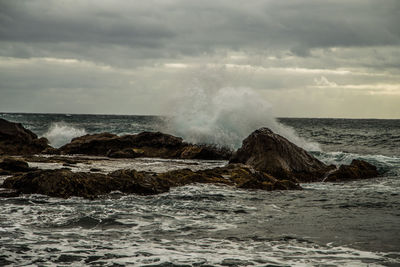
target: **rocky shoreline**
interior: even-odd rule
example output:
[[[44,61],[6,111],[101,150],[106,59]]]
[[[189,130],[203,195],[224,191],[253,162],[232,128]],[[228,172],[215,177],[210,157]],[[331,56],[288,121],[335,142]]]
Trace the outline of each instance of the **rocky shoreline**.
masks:
[[[247,189],[272,190],[301,190],[299,183],[310,182],[336,182],[371,178],[379,175],[376,167],[364,161],[355,160],[349,165],[336,166],[325,164],[291,142],[267,128],[262,128],[255,131],[244,140],[241,148],[234,152],[217,146],[191,144],[184,142],[181,138],[159,132],[145,132],[133,135],[118,136],[110,133],[104,133],[81,136],[58,149],[51,147],[45,138],[40,138],[19,124],[0,119],[0,175],[9,175],[1,186],[0,197],[12,197],[21,194],[40,194],[65,198],[76,196],[91,199],[115,191],[145,195],[167,192],[170,188],[195,183],[213,183]],[[136,158],[140,157],[153,158],[178,159],[230,160],[228,164],[224,167],[195,171],[183,169],[159,173],[123,169],[107,173],[99,173],[94,170],[90,172],[74,172],[68,167],[79,162],[85,162],[85,159],[72,158],[64,156],[77,154],[113,158]],[[30,167],[26,161],[62,163],[65,168],[54,170],[44,170]]]

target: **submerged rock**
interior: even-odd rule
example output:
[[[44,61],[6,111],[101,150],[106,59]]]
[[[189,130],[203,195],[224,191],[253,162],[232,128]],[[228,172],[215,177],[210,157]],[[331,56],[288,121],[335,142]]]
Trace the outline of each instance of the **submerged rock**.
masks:
[[[269,128],[262,128],[255,131],[251,134],[243,141],[242,145],[230,160],[230,163],[244,163],[252,166],[257,170],[268,173],[280,179],[295,179],[301,182],[319,181],[327,171],[331,168],[312,156],[303,149],[290,142],[286,138],[274,133]]]
[[[106,156],[118,158],[154,157],[165,158],[200,159],[228,159],[231,155],[231,151],[212,146],[186,144],[181,138],[159,132],[144,132],[134,135],[130,135],[118,136],[110,133],[92,134],[72,139],[70,143],[63,146],[59,150],[64,154],[82,154],[100,156]]]
[[[325,182],[330,182],[345,181],[365,179],[377,177],[379,173],[376,168],[377,167],[365,161],[361,160],[353,160],[350,165],[342,165],[336,170],[328,174],[324,181]]]
[[[49,147],[47,138],[38,138],[36,134],[25,128],[19,123],[14,123],[0,118],[0,155],[20,155],[35,154],[40,153],[45,149]]]

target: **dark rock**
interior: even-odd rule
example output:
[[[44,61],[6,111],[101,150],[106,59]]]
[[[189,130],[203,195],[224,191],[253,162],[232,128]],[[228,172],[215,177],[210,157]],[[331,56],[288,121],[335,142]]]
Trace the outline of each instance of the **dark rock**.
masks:
[[[164,173],[158,175],[161,180],[166,180],[171,187],[176,186],[180,186],[195,183],[204,183],[223,184],[245,189],[258,189],[271,191],[272,190],[296,190],[301,188],[298,184],[291,181],[281,181],[265,173],[254,170],[251,166],[247,166],[242,164],[230,164],[224,167],[210,169],[197,171],[193,171],[186,169],[176,170]]]
[[[28,163],[24,161],[19,159],[9,158],[4,158],[0,163],[0,169],[2,169],[6,171],[15,172],[26,172],[34,170],[33,168],[29,167]]]
[[[0,188],[0,197],[7,198],[13,197],[17,197],[21,194],[16,190],[10,189]]]
[[[44,154],[51,155],[60,155],[60,150],[56,148],[50,147],[49,147],[45,149],[40,153]]]
[[[256,171],[252,167],[241,164],[231,164],[225,167],[198,171],[192,171],[188,169],[177,170],[159,174],[148,172],[139,172],[135,170],[118,170],[108,174],[75,172],[66,169],[52,170],[38,170],[7,178],[4,182],[3,187],[9,189],[16,190],[14,194],[30,194],[34,193],[57,197],[67,198],[73,196],[88,198],[92,199],[100,195],[106,194],[112,191],[120,191],[124,193],[132,193],[144,195],[156,194],[166,192],[172,187],[181,186],[196,183],[208,183],[228,185],[246,189],[277,190],[291,190],[302,189],[299,185],[291,181],[285,180],[278,180],[271,176],[262,172]]]
[[[39,170],[8,178],[4,182],[3,187],[16,190],[21,193],[28,194],[34,193],[57,197],[67,198],[73,196],[88,198],[92,198],[118,190],[124,193],[134,193],[143,195],[154,194],[168,191],[170,187],[164,186],[160,186],[156,178],[146,173],[132,171],[130,176],[126,175],[122,172],[119,173],[115,172],[110,175],[106,175],[98,173],[93,173],[73,172],[69,170],[60,169],[58,170]]]
[[[323,182],[328,182],[347,181],[365,179],[377,177],[379,173],[374,165],[362,160],[353,160],[350,165],[342,165],[336,170],[327,175]]]
[[[118,151],[112,150],[108,151],[106,156],[113,158],[135,158],[140,157],[144,155],[144,150],[137,148],[128,148],[121,150],[116,150]]]
[[[38,138],[36,134],[25,128],[19,123],[14,123],[0,118],[0,155],[17,155],[36,154],[51,146],[48,145],[48,140],[45,138]]]
[[[63,154],[81,154],[112,157],[117,158],[155,157],[164,158],[204,159],[228,159],[231,155],[231,151],[211,146],[201,145],[193,145],[183,142],[182,138],[177,137],[159,132],[144,132],[134,135],[129,135],[119,136],[107,133],[87,135],[73,139],[70,143],[63,146],[59,149]]]
[[[164,181],[160,180],[155,173],[132,170],[119,170],[109,173],[109,176],[119,181],[119,180],[124,181],[130,182],[123,187],[126,189],[122,190],[118,189],[120,191],[127,193],[134,193],[144,195],[154,194],[161,193],[169,191],[170,185]]]
[[[77,167],[73,164],[67,163],[63,163],[62,166],[67,167]]]
[[[106,156],[106,153],[114,146],[121,146],[115,139],[119,137],[113,134],[107,133],[101,133],[99,134],[89,134],[79,137],[71,139],[71,142],[58,149],[63,154],[80,154],[93,155]],[[123,147],[118,147],[120,150]]]
[[[193,145],[189,144],[185,146],[180,155],[180,158],[185,159],[202,159],[215,160],[228,159],[232,156],[232,151],[226,148],[208,145]]]
[[[233,156],[230,160],[230,163],[244,163],[252,166],[257,170],[268,173],[279,179],[284,179],[295,180],[303,182],[320,181],[325,173],[332,167],[326,165],[309,154],[303,149],[290,142],[286,138],[274,133],[269,128],[262,128],[255,131],[251,134],[243,141],[242,146]]]

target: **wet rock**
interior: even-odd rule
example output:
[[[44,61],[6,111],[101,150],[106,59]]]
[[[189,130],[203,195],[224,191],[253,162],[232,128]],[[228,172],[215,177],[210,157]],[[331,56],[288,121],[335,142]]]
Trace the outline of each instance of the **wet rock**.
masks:
[[[96,173],[73,172],[65,169],[57,170],[39,170],[8,178],[4,181],[3,188],[13,189],[20,193],[29,194],[42,194],[54,197],[58,197],[67,198],[73,196],[82,197],[91,199],[101,195],[109,193],[118,190],[124,193],[134,193],[143,195],[154,194],[168,191],[169,187],[159,186],[155,178],[145,173],[137,172],[134,175],[128,176],[121,173],[115,173],[112,175],[107,175]]]
[[[71,139],[71,142],[63,146],[59,149],[62,154],[80,154],[93,155],[106,156],[107,151],[108,151],[114,146],[119,146],[118,142],[114,140],[118,138],[118,135],[107,133],[102,133],[98,134],[89,134],[79,137]]]
[[[48,145],[48,140],[45,138],[38,138],[36,134],[25,128],[19,123],[14,123],[0,118],[0,155],[19,155],[36,154],[51,146]]]
[[[182,151],[180,157],[180,158],[185,159],[202,159],[215,160],[228,159],[232,156],[232,151],[226,148],[208,145],[194,145],[188,144]]]
[[[302,182],[320,181],[323,176],[331,167],[324,164],[309,154],[303,149],[290,142],[286,138],[274,133],[269,128],[262,128],[255,131],[251,134],[243,141],[242,146],[233,156],[230,160],[230,163],[242,163],[250,165],[256,169],[270,174],[276,178],[294,180]]]
[[[50,147],[49,147],[45,149],[40,153],[44,154],[51,155],[58,155],[60,154],[60,150],[56,148]]]
[[[336,170],[330,173],[324,180],[324,182],[328,182],[347,181],[365,179],[377,177],[379,173],[376,168],[377,167],[365,161],[361,160],[353,160],[350,165],[342,165]]]
[[[21,194],[16,190],[10,189],[0,188],[0,197],[7,198],[13,197],[17,197]]]
[[[254,170],[251,166],[247,166],[242,164],[231,164],[224,167],[197,171],[193,171],[189,169],[182,169],[158,174],[150,172],[141,172],[134,170],[118,170],[108,174],[79,172],[73,172],[67,169],[49,170],[37,170],[7,178],[2,187],[16,191],[9,191],[18,194],[42,194],[54,197],[58,197],[67,198],[73,196],[83,197],[91,199],[114,191],[120,191],[124,193],[133,193],[143,195],[148,195],[162,193],[168,191],[170,187],[174,187],[197,183],[203,183],[222,184],[245,189],[278,190],[291,190],[302,189],[299,185],[291,181],[285,180],[279,180],[265,173]]]
[[[0,163],[0,169],[11,172],[26,172],[34,170],[34,168],[29,167],[28,163],[22,160],[13,158],[10,158],[6,157],[8,158],[3,158],[3,159]]]
[[[198,171],[193,171],[186,169],[176,170],[164,173],[158,175],[161,180],[166,180],[170,186],[179,186],[196,183],[204,183],[223,184],[245,189],[258,189],[271,191],[272,190],[296,190],[301,188],[298,184],[291,181],[281,181],[265,173],[254,170],[251,166],[247,166],[242,164],[229,164],[228,166]]]
[[[128,148],[121,150],[116,150],[118,151],[112,150],[108,151],[106,156],[113,158],[135,158],[140,157],[144,155],[144,151],[143,149],[133,148]]]
[[[129,135],[119,136],[112,134],[106,133],[87,135],[73,139],[70,143],[65,145],[59,149],[62,154],[81,154],[101,156],[107,156],[117,158],[155,157],[164,158],[204,159],[228,159],[231,155],[231,151],[225,149],[221,149],[216,147],[203,145],[204,146],[193,145],[183,142],[182,138],[177,137],[159,132],[143,132],[135,135]]]
[[[118,181],[127,181],[130,183],[124,186],[125,190],[117,190],[127,193],[134,193],[144,195],[156,194],[165,192],[169,191],[170,185],[164,181],[158,178],[157,174],[150,172],[139,171],[133,170],[128,170],[119,170],[109,173],[109,176],[112,177]]]

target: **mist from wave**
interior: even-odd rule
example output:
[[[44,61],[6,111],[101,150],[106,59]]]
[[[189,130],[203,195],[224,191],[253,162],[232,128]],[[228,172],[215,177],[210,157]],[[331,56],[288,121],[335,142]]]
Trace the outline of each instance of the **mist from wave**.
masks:
[[[48,130],[43,136],[46,137],[49,141],[51,146],[58,148],[70,142],[73,138],[85,135],[86,134],[86,130],[82,128],[74,127],[73,125],[65,123],[66,122],[54,122],[56,123],[51,123],[51,124]]]
[[[195,86],[186,89],[183,93],[174,99],[171,105],[174,107],[172,111],[172,117],[169,122],[169,130],[172,134],[183,137],[187,141],[193,143],[199,143],[214,144],[231,148],[236,149],[240,147],[243,139],[247,137],[253,131],[262,127],[268,127],[273,131],[285,137],[294,143],[303,148],[310,151],[320,151],[319,145],[315,142],[312,142],[298,136],[296,132],[293,128],[285,126],[277,121],[273,115],[271,104],[266,101],[260,94],[251,88],[223,87],[219,88]]]

